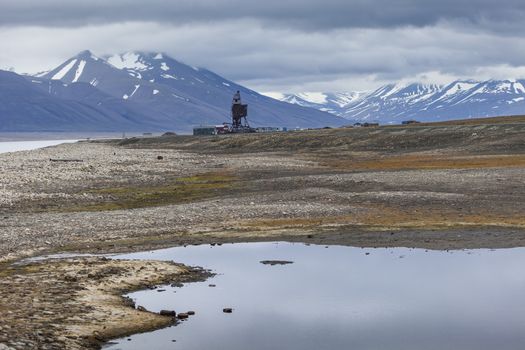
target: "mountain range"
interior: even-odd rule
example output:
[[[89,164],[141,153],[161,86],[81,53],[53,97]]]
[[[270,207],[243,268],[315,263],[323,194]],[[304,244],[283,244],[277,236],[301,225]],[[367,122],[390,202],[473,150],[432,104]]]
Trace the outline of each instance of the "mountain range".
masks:
[[[97,57],[89,51],[84,51],[51,70],[33,75],[21,76],[11,72],[0,71],[0,131],[165,131],[190,132],[193,126],[203,124],[219,124],[230,121],[229,111],[233,94],[239,89],[244,102],[249,105],[249,121],[254,126],[271,126],[295,128],[337,126],[345,123],[343,118],[314,109],[287,103],[267,97],[224,78],[206,69],[193,67],[180,62],[162,53],[132,52],[104,57]]]
[[[244,103],[249,104],[249,121],[254,126],[265,126],[311,128],[342,125],[357,122],[379,122],[383,124],[395,124],[407,120],[429,121],[525,114],[525,80],[459,80],[446,85],[413,83],[409,84],[389,84],[372,91],[332,93],[273,94],[269,97],[237,84],[206,69],[189,66],[162,53],[134,52],[98,57],[88,51],[83,51],[51,70],[33,75],[19,75],[13,72],[0,71],[0,131],[49,131],[53,132],[102,131],[124,132],[167,131],[190,132],[193,126],[205,124],[221,124],[230,120],[230,105],[233,94],[240,90]]]
[[[407,120],[429,121],[513,115],[520,115],[525,114],[525,80],[489,80],[485,81],[465,80],[458,80],[446,85],[413,83],[409,84],[392,84],[383,86],[373,91],[363,92],[329,93],[308,93],[271,95],[283,101],[306,107],[314,108],[337,115],[354,122],[379,122],[383,124],[395,124]]]

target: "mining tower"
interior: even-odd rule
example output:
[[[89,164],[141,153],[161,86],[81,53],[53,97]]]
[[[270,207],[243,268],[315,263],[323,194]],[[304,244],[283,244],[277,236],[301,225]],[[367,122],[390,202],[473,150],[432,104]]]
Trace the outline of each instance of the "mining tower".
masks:
[[[240,93],[240,91],[238,91],[234,94],[232,102],[231,111],[232,121],[231,132],[237,133],[250,132],[255,132],[249,125],[247,120],[248,108],[248,104],[242,104]]]

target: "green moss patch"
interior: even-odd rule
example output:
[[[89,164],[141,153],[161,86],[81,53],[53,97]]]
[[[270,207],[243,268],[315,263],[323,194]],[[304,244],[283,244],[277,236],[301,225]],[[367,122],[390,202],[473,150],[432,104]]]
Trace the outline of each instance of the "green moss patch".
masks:
[[[222,196],[229,192],[236,184],[237,177],[227,173],[208,173],[187,177],[178,178],[169,184],[150,186],[136,186],[116,187],[96,189],[87,192],[101,195],[105,198],[101,202],[70,207],[67,211],[101,211],[127,209],[161,206],[191,202]]]

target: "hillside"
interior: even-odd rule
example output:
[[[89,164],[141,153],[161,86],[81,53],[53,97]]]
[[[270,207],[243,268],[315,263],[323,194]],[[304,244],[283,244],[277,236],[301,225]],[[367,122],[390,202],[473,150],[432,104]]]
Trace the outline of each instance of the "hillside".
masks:
[[[103,94],[89,85],[83,84],[73,84],[67,87],[61,83],[47,82],[40,80],[28,80],[12,72],[0,71],[0,131],[23,132],[43,131],[47,132],[70,131],[111,131],[134,130],[151,130],[156,127],[143,122],[144,115],[126,106],[121,105],[109,96]],[[70,98],[60,98],[56,96],[55,91],[60,91],[64,94],[68,94]],[[72,97],[80,89],[82,98]],[[90,101],[90,96],[95,99]]]

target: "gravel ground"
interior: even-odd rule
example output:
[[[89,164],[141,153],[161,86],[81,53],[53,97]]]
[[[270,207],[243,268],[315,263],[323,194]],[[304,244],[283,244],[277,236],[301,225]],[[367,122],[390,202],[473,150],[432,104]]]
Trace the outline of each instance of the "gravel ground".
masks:
[[[2,260],[9,260],[42,252],[66,250],[88,250],[139,249],[150,244],[188,244],[215,241],[232,241],[262,239],[299,239],[307,234],[346,228],[347,233],[339,242],[360,245],[351,236],[361,231],[379,232],[394,230],[450,229],[479,228],[480,233],[485,229],[522,229],[525,225],[521,215],[525,210],[525,167],[473,168],[353,171],[324,165],[327,157],[305,152],[285,153],[267,152],[256,153],[192,152],[185,147],[167,148],[164,140],[156,149],[149,140],[148,147],[124,147],[111,142],[66,144],[39,150],[0,155],[2,174],[0,181],[0,255]],[[158,205],[111,210],[84,210],[95,203],[119,203],[119,189],[138,189],[151,186],[154,192],[173,181],[198,174],[231,174],[232,186],[192,200],[167,200]],[[431,248],[440,248],[442,241],[426,243]],[[49,159],[78,160],[83,162],[53,162]],[[118,190],[97,191],[106,188]]]

